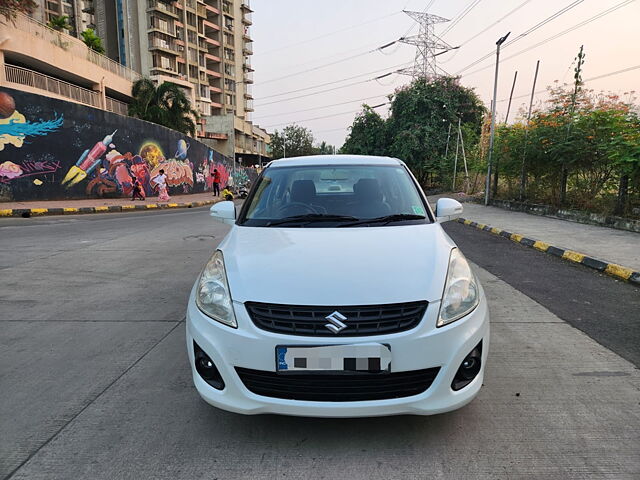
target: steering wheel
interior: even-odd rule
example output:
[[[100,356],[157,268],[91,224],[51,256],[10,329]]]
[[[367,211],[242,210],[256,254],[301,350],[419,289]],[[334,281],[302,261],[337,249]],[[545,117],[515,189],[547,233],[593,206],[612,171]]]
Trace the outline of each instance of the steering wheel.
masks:
[[[314,213],[318,212],[311,206],[307,204],[299,202],[291,202],[281,207],[278,211],[278,213],[284,216],[290,216],[299,214]]]

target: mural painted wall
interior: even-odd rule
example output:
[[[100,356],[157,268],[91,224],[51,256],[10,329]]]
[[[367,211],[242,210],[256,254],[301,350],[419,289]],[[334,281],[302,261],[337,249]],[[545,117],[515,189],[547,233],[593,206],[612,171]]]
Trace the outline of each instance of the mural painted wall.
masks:
[[[212,172],[215,167],[221,174],[222,187],[227,184],[231,171],[231,160],[194,139],[158,125],[69,102],[0,87],[0,201],[50,200],[72,198],[131,196],[134,176],[138,179],[147,195],[156,195],[150,181],[162,168],[165,172],[170,195],[207,192],[212,190]],[[234,178],[236,185],[255,179],[257,175],[254,169],[237,167]]]

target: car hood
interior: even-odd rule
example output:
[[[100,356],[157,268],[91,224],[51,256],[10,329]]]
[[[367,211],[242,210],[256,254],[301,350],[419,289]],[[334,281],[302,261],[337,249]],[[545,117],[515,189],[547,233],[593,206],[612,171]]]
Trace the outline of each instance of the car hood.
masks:
[[[397,303],[422,300],[435,301],[441,299],[451,250],[455,245],[438,224],[350,228],[274,228],[234,226],[219,248],[223,253],[231,295],[234,301],[242,302],[249,301],[301,305],[359,305]]]

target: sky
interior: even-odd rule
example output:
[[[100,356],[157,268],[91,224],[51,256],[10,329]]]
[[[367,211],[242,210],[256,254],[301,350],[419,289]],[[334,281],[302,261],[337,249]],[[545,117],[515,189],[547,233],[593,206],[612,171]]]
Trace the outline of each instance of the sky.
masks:
[[[640,0],[251,0],[253,50],[252,65],[255,70],[253,90],[255,110],[252,121],[271,132],[294,122],[312,131],[316,142],[324,141],[339,148],[348,134],[348,128],[364,102],[371,106],[387,103],[386,95],[411,81],[411,76],[394,73],[381,79],[374,78],[413,64],[416,50],[412,45],[397,43],[381,51],[377,49],[400,38],[417,34],[420,27],[402,10],[424,12],[453,20],[435,25],[435,33],[450,45],[460,47],[437,57],[437,66],[450,74],[459,74],[463,85],[474,89],[488,107],[491,101],[495,70],[495,42],[508,32],[512,32],[501,50],[497,100],[497,118],[504,120],[514,76],[518,71],[509,121],[528,105],[537,59],[540,65],[534,105],[541,105],[546,97],[545,88],[555,82],[572,83],[575,58],[582,44],[586,54],[583,76],[589,88],[623,94],[630,91],[640,91]],[[533,27],[566,8],[565,12],[529,33]],[[629,71],[599,79],[589,79],[633,67],[639,67]],[[386,118],[388,106],[384,105],[375,109]],[[552,40],[573,26],[577,28]],[[604,15],[580,26],[599,14]],[[486,55],[487,59],[469,66]]]

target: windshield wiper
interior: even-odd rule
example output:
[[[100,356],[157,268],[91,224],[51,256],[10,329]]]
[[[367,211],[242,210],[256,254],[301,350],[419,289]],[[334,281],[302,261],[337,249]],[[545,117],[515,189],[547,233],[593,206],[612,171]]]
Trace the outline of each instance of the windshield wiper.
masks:
[[[423,220],[427,218],[423,215],[409,214],[394,214],[390,215],[367,219],[361,219],[355,222],[352,222],[339,225],[339,227],[348,227],[360,225],[371,224],[376,224],[380,223],[384,225],[394,222],[398,221],[413,220]]]
[[[265,224],[265,227],[288,224],[306,224],[318,222],[333,222],[358,221],[358,218],[352,216],[323,214],[304,214],[300,215],[292,216],[276,220],[270,221]]]

